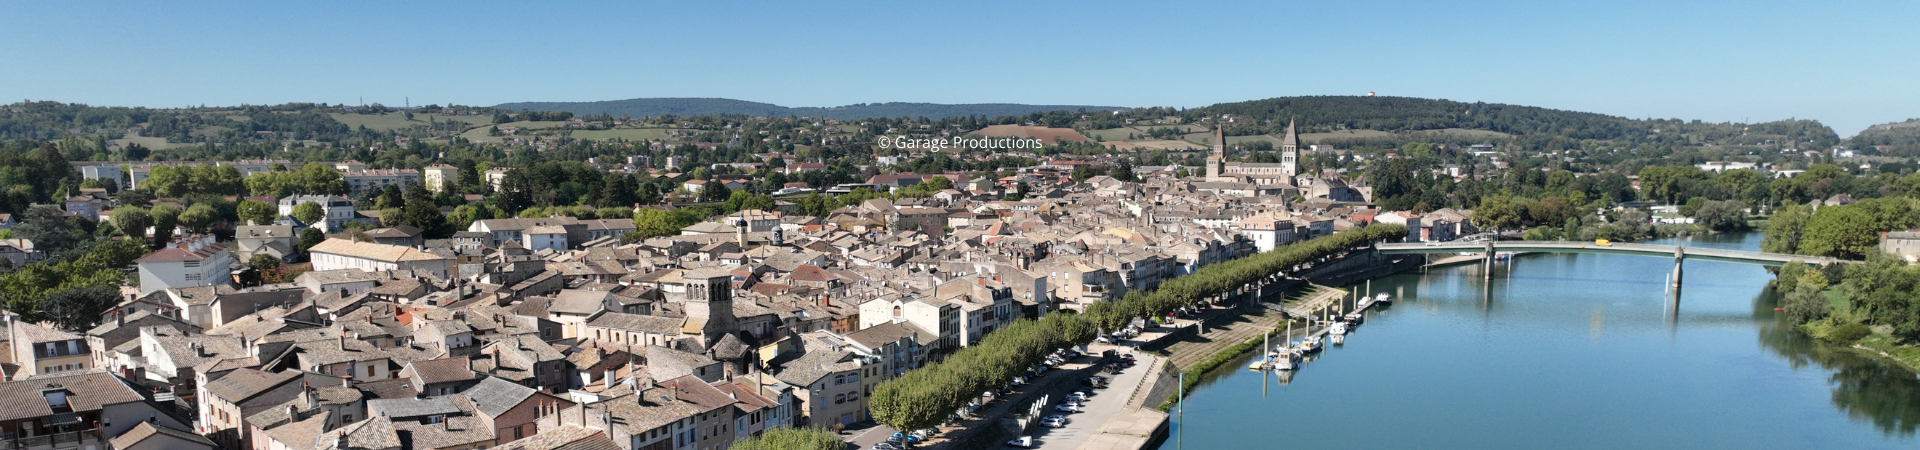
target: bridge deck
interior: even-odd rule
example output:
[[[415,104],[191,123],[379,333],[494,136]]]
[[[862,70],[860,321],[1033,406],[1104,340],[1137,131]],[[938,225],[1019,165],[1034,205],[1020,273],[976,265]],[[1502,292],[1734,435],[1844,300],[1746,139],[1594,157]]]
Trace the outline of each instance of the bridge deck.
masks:
[[[1494,241],[1493,246],[1495,252],[1531,252],[1616,254],[1672,258],[1678,249],[1683,259],[1715,261],[1776,266],[1797,260],[1805,263],[1821,265],[1851,261],[1834,258],[1784,254],[1656,244],[1619,243],[1603,246],[1592,242],[1578,241]],[[1485,252],[1487,242],[1447,242],[1443,243],[1383,243],[1376,246],[1384,254],[1453,253]]]

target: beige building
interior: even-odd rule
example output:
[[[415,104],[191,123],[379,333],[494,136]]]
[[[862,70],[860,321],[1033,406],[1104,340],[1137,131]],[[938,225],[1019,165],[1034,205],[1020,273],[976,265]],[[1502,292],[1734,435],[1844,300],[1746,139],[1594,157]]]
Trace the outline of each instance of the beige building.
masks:
[[[445,184],[450,183],[457,185],[460,181],[460,176],[458,168],[454,166],[446,164],[436,164],[425,167],[422,171],[423,178],[425,181],[425,187],[434,192],[439,192],[443,189]]]
[[[88,344],[84,336],[54,329],[41,325],[14,321],[12,316],[7,316],[8,332],[12,361],[19,367],[14,379],[24,379],[31,376],[65,372],[83,371],[93,367],[93,358]]]
[[[338,239],[329,239],[309,249],[314,271],[321,271],[347,269],[358,269],[368,271],[397,270],[407,269],[428,271],[443,279],[449,276],[451,260],[431,253],[408,247],[361,242]]]

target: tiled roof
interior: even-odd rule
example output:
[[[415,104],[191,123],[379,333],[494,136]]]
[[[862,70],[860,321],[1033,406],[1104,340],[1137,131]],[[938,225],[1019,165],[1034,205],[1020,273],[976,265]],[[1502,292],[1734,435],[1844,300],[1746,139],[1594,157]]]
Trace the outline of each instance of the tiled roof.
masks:
[[[53,388],[64,389],[67,393],[66,400],[74,413],[100,411],[104,405],[145,400],[143,396],[117,377],[104,371],[92,371],[79,374],[42,376],[24,380],[0,383],[0,404],[10,405],[0,409],[0,421],[7,421],[48,417],[54,414],[42,390]]]
[[[474,400],[478,411],[490,417],[497,417],[518,405],[536,392],[534,389],[498,378],[490,377],[462,393]]]
[[[114,448],[127,449],[151,437],[158,435],[163,435],[194,443],[202,444],[206,448],[213,448],[213,442],[198,434],[174,429],[164,426],[157,426],[150,422],[142,422],[109,440]]]
[[[309,252],[332,254],[386,262],[418,261],[423,260],[442,260],[442,257],[409,247],[352,241],[339,239],[329,239],[310,248]]]
[[[238,369],[205,385],[207,392],[229,402],[236,404],[282,384],[300,377],[299,372],[290,370],[278,373],[268,372],[252,369]]]

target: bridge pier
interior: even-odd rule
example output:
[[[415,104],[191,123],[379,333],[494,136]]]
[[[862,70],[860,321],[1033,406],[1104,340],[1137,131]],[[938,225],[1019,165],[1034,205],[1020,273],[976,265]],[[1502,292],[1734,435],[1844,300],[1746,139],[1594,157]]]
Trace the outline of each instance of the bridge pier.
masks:
[[[1685,252],[1684,247],[1675,247],[1674,254],[1674,268],[1670,278],[1670,296],[1667,315],[1671,323],[1677,323],[1682,286],[1684,256]]]
[[[1483,256],[1484,260],[1484,279],[1490,281],[1493,273],[1495,261],[1494,242],[1490,240],[1485,243]]]

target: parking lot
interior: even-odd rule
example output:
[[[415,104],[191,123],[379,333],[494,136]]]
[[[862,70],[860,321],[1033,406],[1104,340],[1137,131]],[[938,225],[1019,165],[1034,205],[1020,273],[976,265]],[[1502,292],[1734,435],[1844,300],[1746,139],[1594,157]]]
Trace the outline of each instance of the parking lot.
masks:
[[[1095,395],[1086,402],[1084,412],[1065,414],[1070,420],[1064,428],[1050,428],[1037,426],[1028,434],[1037,438],[1038,448],[1066,450],[1077,449],[1101,429],[1111,415],[1121,410],[1137,386],[1141,384],[1151,364],[1158,364],[1158,358],[1148,354],[1136,354],[1138,364],[1123,370],[1119,375],[1103,374],[1111,380],[1110,388],[1093,390]],[[1052,410],[1054,404],[1060,403],[1064,396],[1056,394],[1050,400],[1050,404],[1046,405],[1047,414],[1062,414]]]

